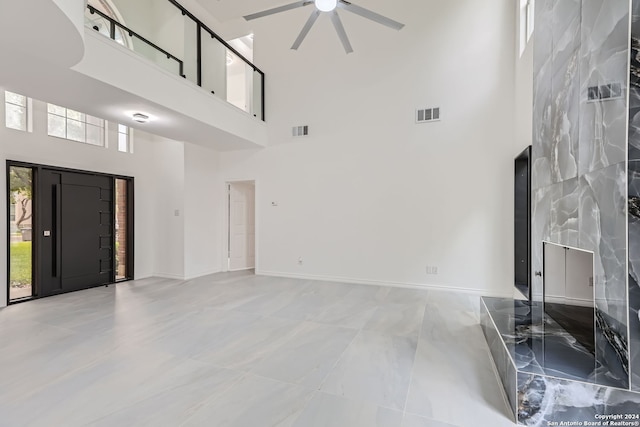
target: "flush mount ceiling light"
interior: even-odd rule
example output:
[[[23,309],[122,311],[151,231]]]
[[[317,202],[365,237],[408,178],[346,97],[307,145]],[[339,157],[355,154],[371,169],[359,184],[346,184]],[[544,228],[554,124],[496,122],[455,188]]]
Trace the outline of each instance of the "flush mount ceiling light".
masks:
[[[315,5],[317,9],[323,12],[330,12],[334,10],[337,6],[337,0],[315,0]]]
[[[369,10],[351,3],[346,0],[305,0],[270,9],[260,12],[245,16],[244,19],[248,21],[259,18],[294,9],[311,5],[315,5],[316,10],[314,10],[291,48],[297,51],[321,13],[329,13],[334,27],[347,54],[353,52],[351,45],[341,20],[336,9],[339,8],[355,14],[375,22],[396,30],[402,29],[405,25]]]
[[[149,120],[149,116],[141,113],[134,113],[132,117],[134,121],[141,123],[147,123]]]

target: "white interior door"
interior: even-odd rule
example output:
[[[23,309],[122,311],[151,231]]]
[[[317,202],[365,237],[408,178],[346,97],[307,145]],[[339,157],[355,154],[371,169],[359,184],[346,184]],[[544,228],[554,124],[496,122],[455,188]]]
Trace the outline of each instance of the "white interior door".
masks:
[[[255,187],[254,183],[243,183],[229,183],[229,270],[237,270],[250,269],[255,267]]]

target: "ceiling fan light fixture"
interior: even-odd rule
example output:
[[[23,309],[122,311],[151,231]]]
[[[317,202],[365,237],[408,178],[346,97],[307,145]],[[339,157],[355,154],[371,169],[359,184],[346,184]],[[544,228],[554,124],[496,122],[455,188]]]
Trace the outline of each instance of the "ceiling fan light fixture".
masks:
[[[338,0],[315,0],[315,5],[317,9],[323,12],[330,12],[334,10],[337,6]]]

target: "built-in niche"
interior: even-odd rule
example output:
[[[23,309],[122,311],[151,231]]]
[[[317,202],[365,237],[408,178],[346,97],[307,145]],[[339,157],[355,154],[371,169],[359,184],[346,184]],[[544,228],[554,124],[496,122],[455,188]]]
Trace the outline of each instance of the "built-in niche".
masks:
[[[558,323],[586,349],[595,355],[595,299],[593,281],[594,274],[593,259],[593,253],[585,250],[544,242],[544,307],[545,313]]]

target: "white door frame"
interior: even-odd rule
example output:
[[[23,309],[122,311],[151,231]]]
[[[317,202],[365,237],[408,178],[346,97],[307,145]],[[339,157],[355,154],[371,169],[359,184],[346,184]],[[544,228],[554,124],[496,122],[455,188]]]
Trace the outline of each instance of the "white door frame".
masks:
[[[259,211],[258,196],[259,188],[257,179],[230,179],[225,180],[223,189],[224,209],[222,216],[223,220],[222,257],[221,263],[223,272],[229,272],[229,238],[230,232],[229,215],[230,211],[229,198],[229,185],[236,183],[253,183],[255,188],[254,197],[254,229],[255,233],[254,238],[255,273],[258,274],[259,270],[259,222]]]

